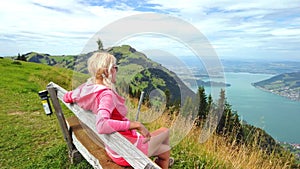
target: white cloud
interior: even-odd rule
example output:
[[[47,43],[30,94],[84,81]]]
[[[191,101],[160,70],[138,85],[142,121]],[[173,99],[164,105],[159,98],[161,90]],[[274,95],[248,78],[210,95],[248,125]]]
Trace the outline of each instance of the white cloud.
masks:
[[[275,36],[290,36],[294,37],[296,36],[300,36],[300,29],[296,29],[292,28],[291,29],[285,28],[278,28],[273,30],[270,32],[270,33]]]
[[[1,4],[0,11],[1,16],[0,37],[0,43],[4,45],[0,45],[0,55],[15,55],[19,52],[23,53],[33,51],[47,52],[53,54],[70,54],[64,51],[68,49],[71,55],[80,53],[87,40],[104,26],[122,17],[135,13],[108,9],[101,7],[86,6],[75,1],[59,1],[61,0],[51,1],[37,0],[32,2],[30,1],[7,1]],[[9,38],[11,46],[15,46],[16,49],[6,48],[5,44]]]
[[[211,42],[221,56],[239,55],[239,53],[234,51],[247,50],[257,50],[257,55],[261,55],[266,53],[259,54],[260,49],[266,49],[270,46],[274,46],[273,49],[281,50],[292,47],[283,44],[288,44],[294,46],[294,48],[300,44],[298,43],[294,44],[289,42],[296,42],[291,39],[291,35],[298,37],[300,36],[299,32],[300,28],[299,21],[300,16],[298,12],[299,6],[299,0],[294,0],[282,1],[278,0],[256,1],[241,1],[235,2],[226,0],[222,1],[200,1],[196,0],[182,1],[166,1],[152,0],[151,3],[155,3],[163,5],[159,8],[167,10],[176,8],[179,11],[174,13],[190,22],[198,28]],[[278,37],[282,40],[280,49],[278,45]],[[253,52],[251,52],[250,57],[253,57]],[[271,55],[277,55],[273,51]],[[281,54],[277,52],[278,56]]]
[[[238,56],[241,51],[249,51],[249,55],[245,52],[242,53],[251,57],[264,55],[266,52],[260,53],[261,49],[268,50],[272,56],[282,56],[282,50],[285,54],[290,51],[289,56],[296,56],[299,51],[295,49],[299,46],[300,32],[300,15],[298,11],[300,0],[289,0],[283,1],[277,0],[255,1],[240,1],[236,2],[227,0],[216,1],[202,0],[189,0],[185,1],[179,0],[166,1],[154,0],[150,0],[143,4],[139,1],[139,6],[156,11],[161,11],[184,20],[194,26],[206,36],[221,57]],[[14,55],[19,52],[25,52],[34,51],[47,52],[51,54],[75,54],[80,53],[85,44],[97,31],[121,18],[135,14],[142,13],[142,11],[136,11],[133,6],[123,3],[115,3],[117,6],[110,6],[114,1],[108,0],[89,5],[89,1],[84,1],[81,3],[77,0],[54,0],[50,1],[46,0],[11,0],[2,2],[0,8],[0,55]],[[169,43],[157,41],[158,46],[163,46],[174,45],[174,43]],[[137,46],[148,45],[145,43],[137,43]],[[177,30],[182,33],[188,35],[184,30]],[[104,3],[110,3],[110,5],[104,5]],[[175,45],[176,48],[181,49]]]

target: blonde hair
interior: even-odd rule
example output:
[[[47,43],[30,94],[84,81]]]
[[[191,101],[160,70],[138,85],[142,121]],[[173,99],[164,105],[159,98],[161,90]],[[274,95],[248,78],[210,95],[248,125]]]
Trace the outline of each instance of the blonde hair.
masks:
[[[91,75],[90,81],[95,84],[96,82],[96,80],[101,80],[105,86],[106,86],[113,89],[114,88],[114,84],[112,82],[112,76],[111,71],[116,63],[116,58],[112,55],[106,52],[96,52],[87,60],[89,74]]]

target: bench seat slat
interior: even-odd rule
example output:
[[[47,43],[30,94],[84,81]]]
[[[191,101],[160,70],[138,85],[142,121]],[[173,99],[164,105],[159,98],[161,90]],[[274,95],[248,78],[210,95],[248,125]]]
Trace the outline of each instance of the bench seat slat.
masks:
[[[73,143],[77,149],[88,162],[95,168],[100,169],[105,168],[103,169],[110,168],[117,169],[121,169],[124,167],[121,167],[113,162],[106,154],[106,152],[104,148],[103,147],[104,145],[90,134],[88,134],[89,132],[87,127],[82,127],[82,125],[78,119],[78,118],[74,116],[72,117],[66,119],[66,120],[68,127],[72,134],[72,137]]]

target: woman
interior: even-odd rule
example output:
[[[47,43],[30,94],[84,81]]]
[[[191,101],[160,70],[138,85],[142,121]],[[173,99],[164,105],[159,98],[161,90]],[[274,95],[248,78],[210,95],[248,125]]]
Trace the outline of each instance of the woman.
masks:
[[[88,60],[88,70],[91,76],[89,80],[74,90],[66,93],[63,100],[68,103],[76,103],[85,110],[90,110],[96,114],[96,128],[99,134],[109,134],[116,131],[120,133],[145,154],[148,156],[157,156],[155,161],[161,168],[165,169],[169,167],[169,163],[173,163],[175,161],[170,157],[169,134],[169,130],[166,128],[161,128],[151,133],[145,127],[142,123],[135,121],[131,121],[126,118],[127,110],[124,99],[115,90],[116,74],[118,70],[115,57],[109,53],[103,52],[95,52]],[[105,146],[105,149],[110,158],[116,163],[122,166],[130,166],[124,159],[107,146]]]

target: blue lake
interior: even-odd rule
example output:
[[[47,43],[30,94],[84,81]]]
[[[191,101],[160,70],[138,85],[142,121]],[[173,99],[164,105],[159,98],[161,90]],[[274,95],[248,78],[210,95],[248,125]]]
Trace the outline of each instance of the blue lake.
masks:
[[[231,84],[231,86],[225,89],[226,93],[227,101],[232,105],[232,109],[236,110],[240,116],[241,119],[247,121],[248,123],[263,129],[278,141],[294,143],[300,143],[300,101],[293,101],[288,99],[256,88],[251,85],[251,83],[257,82],[268,78],[274,75],[262,74],[240,73],[225,73],[225,82]],[[208,94],[212,88],[206,88]],[[218,80],[216,79],[209,79],[212,80]],[[195,90],[195,87],[192,89]]]

